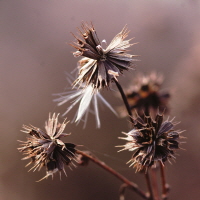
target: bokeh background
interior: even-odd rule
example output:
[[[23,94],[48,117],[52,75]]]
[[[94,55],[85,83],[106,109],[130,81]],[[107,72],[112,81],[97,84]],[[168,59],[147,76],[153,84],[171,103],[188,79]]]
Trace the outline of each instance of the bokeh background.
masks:
[[[186,131],[183,135],[187,137],[187,143],[182,145],[185,150],[180,150],[175,163],[166,165],[167,181],[171,186],[170,199],[177,200],[199,199],[200,193],[200,161],[199,157],[200,145],[200,130],[199,126],[200,112],[200,92],[199,88],[200,82],[200,4],[198,0],[147,0],[72,0],[0,0],[0,7],[0,103],[0,125],[1,129],[0,138],[0,200],[20,200],[25,199],[29,200],[42,199],[77,200],[88,199],[103,200],[118,199],[118,190],[121,182],[103,170],[91,163],[86,167],[78,167],[72,171],[66,168],[68,178],[63,175],[61,182],[57,174],[52,182],[51,178],[38,183],[35,182],[45,175],[45,171],[35,172],[27,172],[28,168],[24,167],[27,161],[21,161],[22,155],[17,150],[18,144],[17,140],[25,140],[26,135],[20,131],[23,124],[30,124],[43,128],[49,112],[64,112],[68,105],[57,107],[53,101],[55,97],[51,94],[63,92],[67,84],[65,72],[71,72],[76,66],[77,59],[72,56],[74,49],[69,45],[74,39],[70,32],[78,33],[76,27],[80,27],[82,21],[93,22],[96,28],[100,40],[106,39],[108,43],[127,24],[130,31],[129,38],[135,37],[134,42],[140,42],[131,48],[131,52],[140,56],[141,61],[136,63],[136,70],[129,73],[125,72],[119,80],[125,88],[138,72],[148,73],[155,70],[164,74],[165,78],[163,88],[173,90],[171,101],[171,117],[176,116],[176,121],[182,122],[176,127]],[[65,138],[67,142],[84,145],[81,149],[90,151],[118,171],[138,184],[142,189],[147,190],[142,174],[137,174],[125,164],[131,158],[131,153],[127,152],[117,153],[116,145],[123,144],[117,137],[121,136],[121,131],[129,131],[128,120],[115,117],[109,110],[104,107],[100,111],[102,126],[100,130],[96,130],[94,117],[90,116],[86,129],[82,130],[82,123],[78,126],[71,124],[67,126],[66,132],[72,132],[72,136]],[[103,95],[115,108],[121,105],[122,101],[116,97],[115,93],[104,90]],[[126,191],[126,200],[133,199],[138,200],[142,199],[130,191]],[[71,120],[76,112],[74,111],[67,116]]]

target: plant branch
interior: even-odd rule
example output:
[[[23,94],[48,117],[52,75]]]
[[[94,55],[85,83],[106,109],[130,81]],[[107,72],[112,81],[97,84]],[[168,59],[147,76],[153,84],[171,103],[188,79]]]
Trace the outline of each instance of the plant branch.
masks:
[[[160,170],[161,174],[162,188],[162,198],[163,200],[167,200],[168,198],[167,194],[169,191],[169,187],[167,183],[166,184],[165,169],[161,161],[160,163]]]
[[[153,192],[150,179],[149,175],[149,171],[148,170],[145,174],[145,178],[146,180],[147,186],[149,193],[150,197],[149,195],[149,200],[154,200],[153,193]]]
[[[120,93],[125,105],[127,111],[131,122],[134,123],[132,116],[132,112],[130,108],[129,104],[123,90],[121,86],[118,81],[114,79],[116,85]]]
[[[122,175],[107,165],[103,162],[99,160],[99,159],[92,155],[88,155],[87,153],[77,150],[76,153],[88,158],[96,164],[100,166],[100,167],[104,169],[116,177],[128,186],[128,188],[132,189],[134,191],[144,199],[149,199],[147,195],[141,190],[138,188],[137,184],[134,183],[130,181]]]
[[[151,171],[152,189],[153,190],[154,198],[156,200],[160,200],[159,195],[158,184],[157,183],[156,168],[152,168],[150,169]]]

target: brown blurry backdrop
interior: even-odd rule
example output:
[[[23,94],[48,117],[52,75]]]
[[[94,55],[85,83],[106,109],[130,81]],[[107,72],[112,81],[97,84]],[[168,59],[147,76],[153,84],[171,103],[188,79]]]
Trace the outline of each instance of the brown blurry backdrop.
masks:
[[[0,0],[0,95],[0,125],[1,129],[0,138],[0,200],[34,200],[38,199],[49,200],[57,199],[62,200],[113,200],[118,199],[118,190],[121,182],[92,163],[87,167],[79,167],[73,171],[66,169],[68,177],[62,176],[62,182],[57,174],[52,182],[51,178],[38,183],[35,182],[45,175],[45,171],[27,173],[28,169],[24,167],[27,161],[21,161],[22,155],[17,150],[18,144],[17,140],[25,140],[26,135],[20,132],[22,124],[30,124],[43,128],[49,112],[64,112],[68,105],[57,107],[53,100],[52,94],[64,91],[67,83],[65,73],[73,70],[76,66],[77,59],[72,56],[74,49],[67,44],[74,40],[70,32],[77,32],[76,27],[80,27],[82,21],[92,21],[96,28],[100,40],[106,39],[108,43],[126,24],[130,30],[129,38],[135,37],[134,42],[140,43],[130,48],[133,54],[141,55],[141,61],[137,63],[136,71],[130,73],[124,72],[125,78],[121,76],[120,81],[126,87],[137,71],[146,73],[156,70],[164,74],[165,78],[163,88],[168,88],[173,90],[170,116],[176,116],[176,121],[182,122],[176,127],[187,131],[183,134],[187,137],[187,143],[181,146],[187,150],[178,152],[177,161],[171,165],[166,163],[167,181],[171,185],[170,200],[195,200],[200,198],[200,161],[199,157],[200,145],[200,127],[199,123],[200,117],[200,93],[199,89],[200,81],[200,4],[198,0],[181,0],[177,1],[171,0],[123,0],[34,0]],[[147,189],[142,175],[136,173],[125,164],[132,155],[128,152],[117,153],[116,145],[123,144],[117,137],[121,136],[121,131],[129,131],[127,119],[117,119],[109,110],[101,108],[100,113],[102,126],[100,130],[95,129],[95,120],[91,116],[86,128],[82,131],[82,124],[76,126],[71,124],[67,126],[66,132],[73,132],[65,141],[85,145],[81,149],[90,150],[112,167],[137,183],[141,188]],[[115,98],[114,93],[106,91],[102,93],[114,107],[121,105],[121,100]],[[141,199],[131,191],[127,191],[127,200],[133,199],[137,200]],[[72,119],[75,113],[70,113],[67,119]]]

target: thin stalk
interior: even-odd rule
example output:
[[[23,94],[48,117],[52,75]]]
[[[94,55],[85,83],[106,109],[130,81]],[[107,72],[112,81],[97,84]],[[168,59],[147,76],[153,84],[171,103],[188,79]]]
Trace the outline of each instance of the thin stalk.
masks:
[[[116,85],[120,93],[124,103],[129,116],[131,122],[134,123],[132,116],[132,112],[130,108],[129,104],[127,100],[126,95],[125,95],[123,90],[121,86],[118,81],[114,79]]]
[[[146,116],[150,116],[149,111],[149,105],[147,104],[146,103],[144,113]]]
[[[149,200],[154,200],[153,192],[151,183],[149,175],[149,170],[145,173],[145,177],[147,185],[147,186],[149,193],[150,197],[149,195]]]
[[[167,194],[169,190],[169,187],[167,186],[165,174],[165,169],[162,163],[160,161],[160,171],[161,175],[162,187],[162,198],[163,200],[167,200],[168,198]]]
[[[116,177],[128,186],[128,188],[132,189],[134,191],[144,199],[149,199],[147,195],[141,190],[138,188],[137,184],[134,183],[130,181],[122,175],[107,165],[103,162],[99,160],[99,159],[92,155],[89,155],[86,153],[78,150],[75,152],[83,156],[88,158],[96,164]]]
[[[157,182],[156,169],[152,168],[151,171],[152,185],[152,186],[154,197],[155,200],[160,200],[159,196],[158,183]]]

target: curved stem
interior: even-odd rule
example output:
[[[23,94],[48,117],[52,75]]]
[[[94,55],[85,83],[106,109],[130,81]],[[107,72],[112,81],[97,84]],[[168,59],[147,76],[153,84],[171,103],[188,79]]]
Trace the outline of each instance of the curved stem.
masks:
[[[125,95],[123,90],[121,86],[118,81],[114,79],[116,85],[119,91],[124,102],[126,108],[131,122],[134,123],[132,116],[132,112],[130,108],[129,104],[127,100],[126,95]]]
[[[98,159],[94,156],[92,155],[88,155],[87,153],[77,150],[76,153],[88,158],[96,164],[100,166],[100,167],[104,169],[116,177],[128,186],[128,188],[132,189],[134,191],[144,199],[149,199],[147,195],[141,190],[138,188],[137,184],[134,183],[130,181],[122,175],[107,165],[103,162]]]

